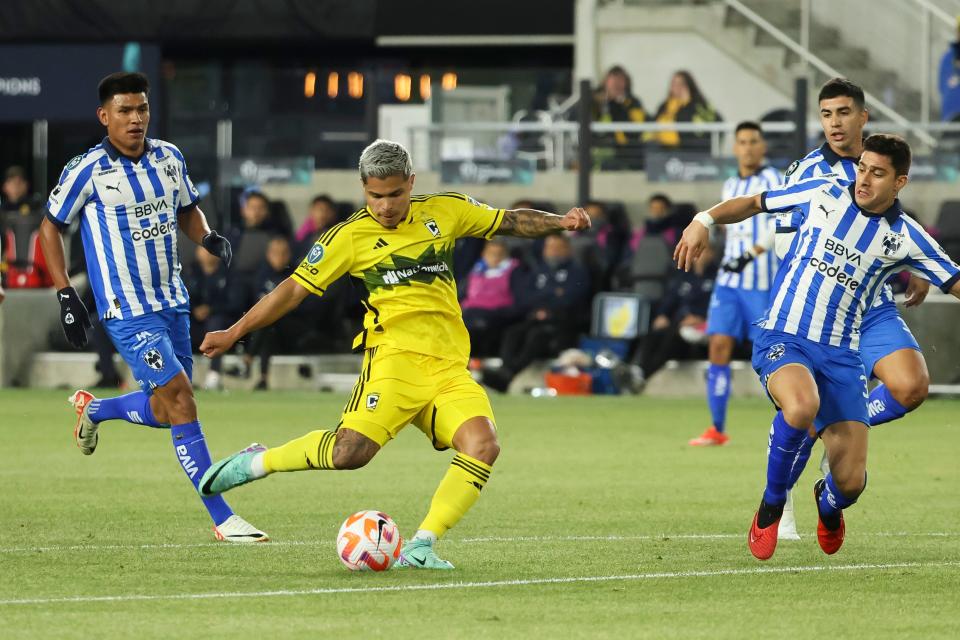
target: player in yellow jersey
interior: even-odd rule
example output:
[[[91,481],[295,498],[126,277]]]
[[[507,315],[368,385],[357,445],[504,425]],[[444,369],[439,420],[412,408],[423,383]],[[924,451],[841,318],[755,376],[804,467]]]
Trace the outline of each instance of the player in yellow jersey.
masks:
[[[208,333],[199,349],[209,358],[226,352],[240,337],[274,322],[300,304],[311,292],[318,295],[345,273],[362,280],[368,292],[363,329],[353,346],[364,351],[362,371],[335,431],[317,430],[274,449],[254,445],[212,465],[199,483],[201,495],[215,495],[278,471],[355,469],[363,466],[409,422],[422,431],[438,451],[453,447],[457,453],[433,497],[430,509],[412,540],[403,545],[399,566],[450,570],[452,565],[435,554],[433,544],[461,519],[478,498],[500,451],[492,409],[485,391],[470,377],[467,367],[470,345],[458,301],[452,268],[454,244],[462,236],[489,238],[496,234],[533,237],[590,227],[590,220],[582,208],[573,208],[562,216],[528,209],[506,210],[491,208],[459,193],[411,196],[415,178],[408,150],[398,143],[378,139],[363,151],[358,165],[367,206],[320,236],[293,275],[255,305],[228,330]]]

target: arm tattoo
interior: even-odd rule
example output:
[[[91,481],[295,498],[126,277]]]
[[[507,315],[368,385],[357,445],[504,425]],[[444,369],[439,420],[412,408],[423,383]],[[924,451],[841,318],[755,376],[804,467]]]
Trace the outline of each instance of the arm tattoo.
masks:
[[[519,209],[515,210],[505,210],[502,222],[497,232],[498,235],[508,235],[522,237],[540,237],[556,231],[564,230],[561,224],[563,217],[558,215],[530,209]]]

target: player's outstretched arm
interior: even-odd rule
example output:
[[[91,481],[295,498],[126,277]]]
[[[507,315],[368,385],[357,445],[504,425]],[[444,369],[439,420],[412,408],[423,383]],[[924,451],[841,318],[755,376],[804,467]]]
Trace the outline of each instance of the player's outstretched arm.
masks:
[[[708,210],[697,214],[694,219],[683,232],[682,236],[675,249],[673,257],[679,268],[689,272],[696,260],[709,243],[709,227],[715,224],[729,224],[742,221],[762,211],[762,203],[761,194],[753,196],[743,196],[729,199],[716,205]]]
[[[308,296],[308,291],[289,277],[271,292],[262,298],[239,320],[226,330],[210,332],[206,334],[200,348],[201,353],[210,358],[226,352],[243,336],[253,331],[270,325],[297,307]]]
[[[498,235],[508,235],[522,237],[541,237],[550,233],[565,230],[570,231],[590,228],[592,222],[583,208],[575,207],[562,216],[556,214],[529,209],[505,210],[502,222],[496,233]]]

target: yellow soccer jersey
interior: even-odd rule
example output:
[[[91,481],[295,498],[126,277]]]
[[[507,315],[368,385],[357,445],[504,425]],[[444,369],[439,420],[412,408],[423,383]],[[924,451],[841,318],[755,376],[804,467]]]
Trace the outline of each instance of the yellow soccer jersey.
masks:
[[[385,345],[442,358],[467,361],[470,350],[469,335],[463,323],[452,266],[455,241],[459,238],[469,236],[490,239],[500,226],[505,211],[491,208],[459,193],[444,193],[412,197],[408,216],[394,230],[383,227],[365,207],[323,234],[313,246],[291,277],[314,294],[322,295],[327,286],[346,273],[361,280],[367,289],[366,312],[363,331],[354,341],[354,349]]]

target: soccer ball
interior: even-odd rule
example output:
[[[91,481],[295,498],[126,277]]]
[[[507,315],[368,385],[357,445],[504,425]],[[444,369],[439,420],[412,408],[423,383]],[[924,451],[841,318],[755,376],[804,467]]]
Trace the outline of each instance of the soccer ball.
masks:
[[[341,526],[337,539],[337,550],[340,561],[351,571],[384,571],[390,568],[399,557],[403,541],[396,523],[387,515],[379,511],[365,510],[356,513],[348,517]]]

